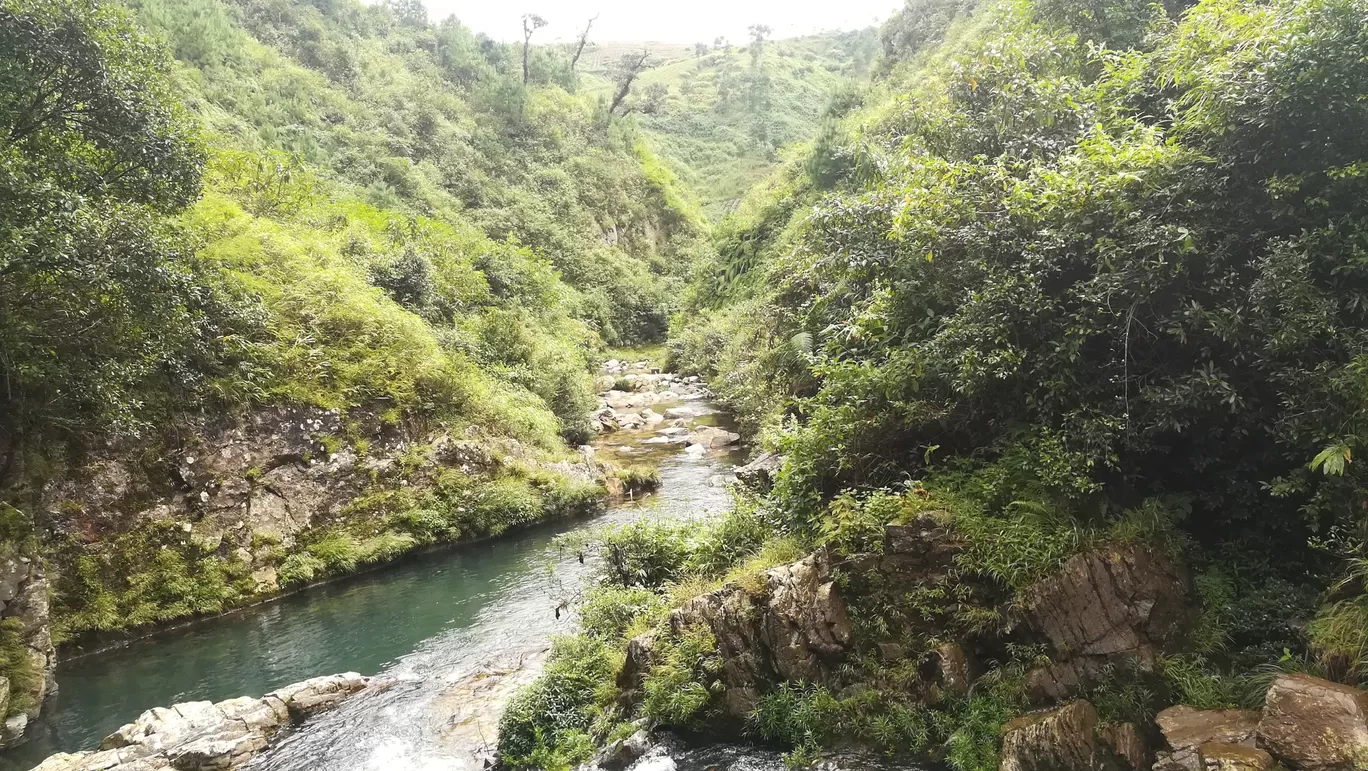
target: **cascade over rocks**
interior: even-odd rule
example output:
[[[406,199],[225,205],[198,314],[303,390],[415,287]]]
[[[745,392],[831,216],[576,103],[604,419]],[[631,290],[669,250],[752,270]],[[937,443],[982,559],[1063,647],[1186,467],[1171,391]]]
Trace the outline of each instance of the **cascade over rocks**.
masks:
[[[241,767],[268,746],[272,738],[281,730],[334,707],[372,683],[371,679],[352,672],[315,678],[276,690],[259,699],[243,697],[212,703],[207,701],[180,703],[168,708],[152,708],[102,741],[99,751],[57,754],[50,757],[32,771],[155,771],[160,768],[181,771],[224,771]]]

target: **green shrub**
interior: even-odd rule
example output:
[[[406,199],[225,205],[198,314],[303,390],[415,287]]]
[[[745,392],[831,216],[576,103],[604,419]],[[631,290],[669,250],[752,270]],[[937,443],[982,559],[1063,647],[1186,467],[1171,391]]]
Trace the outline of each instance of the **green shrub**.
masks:
[[[22,619],[16,618],[7,618],[0,622],[0,676],[8,678],[9,690],[8,711],[5,716],[18,714],[27,711],[32,705],[31,691],[36,688],[45,675],[34,664],[23,638],[24,626]]]
[[[542,676],[518,692],[505,709],[499,724],[499,748],[501,759],[511,767],[528,769],[572,767],[592,756],[593,748],[586,735],[613,696],[613,682],[621,657],[596,638],[577,636],[557,639]]]
[[[639,618],[656,616],[665,606],[663,597],[654,591],[639,587],[622,587],[608,585],[593,588],[587,592],[580,606],[580,626],[584,633],[611,641],[620,639]]]
[[[319,558],[307,552],[298,552],[288,555],[277,570],[277,580],[282,587],[308,583],[323,576],[327,570],[327,565]]]
[[[723,688],[719,680],[722,666],[715,637],[706,628],[692,627],[678,633],[658,636],[653,651],[653,665],[646,674],[642,684],[641,712],[662,724],[686,727],[694,725],[706,712]]]

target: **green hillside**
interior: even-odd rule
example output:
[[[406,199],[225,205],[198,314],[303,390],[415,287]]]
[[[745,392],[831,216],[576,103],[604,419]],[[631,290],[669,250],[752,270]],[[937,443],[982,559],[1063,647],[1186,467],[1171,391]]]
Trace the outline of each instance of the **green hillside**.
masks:
[[[587,56],[583,89],[588,95],[607,98],[613,87],[607,67],[631,51],[650,50],[657,65],[640,76],[638,89],[645,94],[657,90],[665,97],[654,111],[639,116],[640,124],[656,149],[700,196],[706,213],[715,220],[734,208],[744,193],[776,167],[784,147],[811,139],[816,133],[827,106],[864,79],[878,46],[874,29],[855,32],[825,34],[799,38],[699,50],[646,43],[607,43]]]
[[[222,610],[274,590],[397,556],[424,543],[473,537],[578,509],[606,491],[542,467],[566,457],[569,442],[584,442],[594,400],[591,367],[607,346],[660,341],[694,255],[703,249],[701,216],[631,123],[606,119],[591,101],[575,94],[564,62],[535,51],[525,84],[518,48],[491,43],[453,22],[430,25],[417,3],[297,2],[293,0],[135,0],[129,9],[93,0],[3,0],[0,186],[0,318],[0,503],[5,539],[53,558],[59,575],[53,606],[60,633],[116,629]],[[350,497],[289,543],[273,545],[206,512],[223,485],[252,489],[278,465],[251,466],[190,496],[178,456],[239,420],[246,426],[278,409],[335,417],[340,430],[314,439],[299,462],[400,453],[422,467],[429,442],[441,435],[466,437],[505,462],[418,482],[372,474]],[[81,491],[104,489],[90,476],[124,463],[129,470],[115,497],[96,501]],[[152,504],[159,499],[187,520],[181,530]],[[473,488],[489,505],[466,505]]]

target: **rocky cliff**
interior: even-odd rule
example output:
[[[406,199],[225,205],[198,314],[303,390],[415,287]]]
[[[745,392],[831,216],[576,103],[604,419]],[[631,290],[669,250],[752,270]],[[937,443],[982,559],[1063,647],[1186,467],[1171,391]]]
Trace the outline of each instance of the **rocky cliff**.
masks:
[[[53,675],[56,659],[50,630],[49,585],[41,560],[18,552],[0,559],[0,637],[3,641],[3,655],[9,664],[8,674],[0,677],[0,718],[5,719],[0,734],[0,746],[9,746],[21,741],[29,720],[38,716],[45,698],[55,691]]]

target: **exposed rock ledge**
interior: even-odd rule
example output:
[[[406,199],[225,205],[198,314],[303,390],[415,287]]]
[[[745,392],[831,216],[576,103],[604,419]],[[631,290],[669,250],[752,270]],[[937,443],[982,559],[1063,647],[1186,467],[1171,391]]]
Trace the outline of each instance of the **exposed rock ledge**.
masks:
[[[206,701],[181,703],[168,708],[152,708],[104,739],[99,751],[57,754],[48,758],[32,771],[154,771],[162,768],[183,771],[223,771],[240,767],[267,747],[272,737],[282,729],[331,708],[372,683],[371,679],[352,672],[315,678],[278,689],[261,698],[242,697],[214,703]]]

